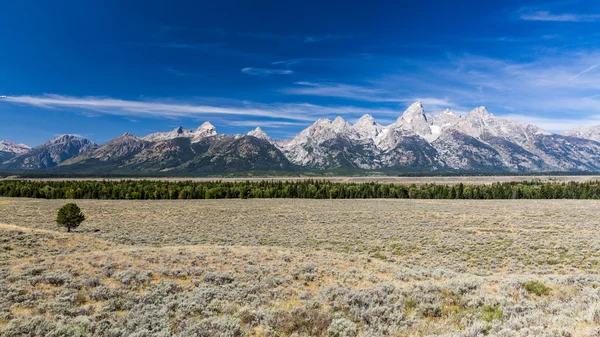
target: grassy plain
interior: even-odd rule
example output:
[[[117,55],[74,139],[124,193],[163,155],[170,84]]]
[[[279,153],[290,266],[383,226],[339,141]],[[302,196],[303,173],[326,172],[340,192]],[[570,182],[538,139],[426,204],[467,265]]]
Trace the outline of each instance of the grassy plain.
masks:
[[[61,232],[53,221],[57,210],[66,200],[0,199],[0,335],[89,336],[492,336],[600,336],[600,241],[598,201],[580,200],[298,200],[282,199],[163,201],[76,201],[89,218],[74,234]]]
[[[4,178],[0,178],[0,180],[13,180],[18,179],[44,181],[67,181],[78,180],[82,181],[123,180],[148,180],[171,181],[195,181],[199,182],[220,180],[227,182],[252,181],[250,182],[265,181],[301,181],[310,179],[344,183],[368,183],[372,182],[383,183],[406,184],[404,185],[433,183],[438,184],[490,184],[498,182],[524,182],[528,181],[549,182],[587,182],[600,180],[600,176],[596,175],[577,175],[573,176],[561,175],[532,175],[512,176],[508,175],[494,176],[424,176],[420,177],[376,175],[370,176],[301,176],[297,177],[291,176],[275,176],[239,177],[235,178],[227,177],[162,177],[156,178],[148,177],[138,178],[134,177],[120,178],[75,178],[71,177],[67,178],[20,178],[17,176],[11,176]]]

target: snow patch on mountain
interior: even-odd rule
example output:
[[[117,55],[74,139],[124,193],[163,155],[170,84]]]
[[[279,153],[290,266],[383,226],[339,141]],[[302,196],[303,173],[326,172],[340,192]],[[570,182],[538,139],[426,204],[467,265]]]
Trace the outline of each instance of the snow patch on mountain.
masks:
[[[562,135],[572,137],[587,139],[595,141],[600,142],[600,124],[595,126],[585,127],[581,127],[569,130],[563,132]]]
[[[12,153],[19,155],[29,152],[32,148],[24,144],[18,144],[12,141],[8,140],[2,140],[4,141],[0,141],[0,151]]]
[[[212,136],[217,135],[216,128],[209,122],[205,122],[195,130],[186,129],[182,127],[175,128],[174,130],[166,132],[159,132],[150,134],[140,139],[151,142],[155,142],[169,140],[179,138],[190,138],[194,142],[198,142],[204,138]]]
[[[247,133],[248,136],[252,136],[261,139],[266,140],[270,142],[272,141],[270,137],[259,127],[258,127],[253,130]]]

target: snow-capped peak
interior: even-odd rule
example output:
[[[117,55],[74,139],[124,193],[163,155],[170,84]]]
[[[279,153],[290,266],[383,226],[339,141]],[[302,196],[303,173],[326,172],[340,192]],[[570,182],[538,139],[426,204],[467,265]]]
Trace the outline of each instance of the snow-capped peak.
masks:
[[[192,142],[196,142],[204,138],[217,135],[216,128],[209,122],[205,122],[199,127],[198,128],[194,134]]]
[[[2,140],[4,141],[0,141],[0,151],[8,152],[13,153],[19,155],[30,151],[31,149],[32,148],[24,144],[18,144],[12,141],[8,140]]]
[[[453,111],[449,109],[446,109],[440,113],[442,115],[457,116]]]
[[[376,122],[374,118],[369,114],[364,114],[356,123],[355,125],[368,124],[376,124]]]
[[[196,142],[206,137],[212,136],[217,134],[214,126],[209,122],[205,122],[195,130],[186,129],[180,126],[176,128],[171,131],[165,132],[159,132],[150,134],[142,138],[144,140],[154,142],[174,139],[177,138],[188,138],[192,139],[192,142]]]
[[[271,141],[271,138],[259,127],[258,127],[253,130],[249,132],[248,133],[247,135],[255,137],[261,139],[269,141]]]
[[[593,125],[595,126],[585,127],[582,126],[574,129],[568,130],[563,132],[562,135],[580,138],[588,139],[596,141],[600,141],[600,125]]]
[[[346,123],[344,119],[341,116],[337,116],[332,123],[334,125],[342,125]]]
[[[216,135],[216,129],[209,121],[203,123],[203,124],[198,127],[197,131],[200,132],[204,132],[208,134],[215,135]]]
[[[371,115],[365,114],[354,124],[353,128],[358,134],[360,139],[369,139],[374,140],[380,135],[383,130],[383,127],[377,123]]]
[[[62,134],[64,135],[59,135],[45,143],[45,145],[54,144],[64,143],[73,140],[77,140],[77,139],[81,140],[84,139],[80,137],[75,135],[69,134]]]
[[[438,135],[433,133],[431,127],[424,110],[421,102],[418,101],[409,106],[398,119],[395,123],[389,126],[388,128],[416,134],[430,142],[434,140]],[[386,140],[384,143],[391,144],[395,144],[395,141]],[[388,136],[387,137],[393,136],[393,132],[387,132]]]
[[[426,121],[427,119],[421,102],[417,101],[407,108],[399,119],[400,121],[400,119],[406,122],[411,123],[415,121],[425,120]]]
[[[481,106],[472,110],[467,116],[467,118],[472,117],[486,118],[493,117],[493,115],[486,110],[485,106]]]

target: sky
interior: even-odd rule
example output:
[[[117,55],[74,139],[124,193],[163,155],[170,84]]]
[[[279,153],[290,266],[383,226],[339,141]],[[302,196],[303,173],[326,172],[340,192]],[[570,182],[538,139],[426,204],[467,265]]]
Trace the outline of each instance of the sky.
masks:
[[[412,102],[421,101],[427,113],[436,114],[448,108],[462,115],[482,105],[495,115],[534,124],[554,133],[576,127],[600,124],[600,1],[460,1],[375,1],[284,1],[173,1],[126,1],[21,0],[3,2],[0,12],[0,97],[0,126],[0,138],[36,146],[60,134],[77,134],[101,144],[128,131],[139,136],[180,126],[195,129],[206,120],[214,124],[220,134],[246,133],[259,125],[274,139],[290,138],[318,119],[340,116],[353,123],[364,114],[371,114],[380,124],[392,124]]]

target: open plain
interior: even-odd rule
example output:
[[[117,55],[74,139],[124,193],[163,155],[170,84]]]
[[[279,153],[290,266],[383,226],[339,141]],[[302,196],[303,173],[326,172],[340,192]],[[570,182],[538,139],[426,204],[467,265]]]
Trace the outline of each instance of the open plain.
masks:
[[[372,175],[370,176],[300,176],[296,177],[290,176],[276,176],[221,177],[217,176],[213,177],[146,177],[138,178],[134,177],[116,178],[112,177],[88,178],[83,177],[53,178],[22,178],[18,176],[14,176],[0,177],[0,181],[5,180],[61,181],[138,181],[142,180],[159,181],[182,181],[209,182],[218,180],[225,182],[240,182],[281,181],[279,182],[292,181],[317,180],[344,183],[376,183],[399,184],[409,185],[412,184],[447,184],[449,185],[461,183],[468,185],[487,184],[509,182],[551,182],[556,183],[579,182],[579,183],[596,181],[600,180],[600,176],[596,175],[503,175],[495,176],[491,175],[471,176],[466,175],[464,176],[404,176]]]
[[[600,336],[600,209],[596,200],[316,200],[282,199],[159,201],[76,200],[88,219],[71,234],[58,229],[54,221],[59,207],[69,201],[1,198],[0,203],[0,336],[419,336]]]

